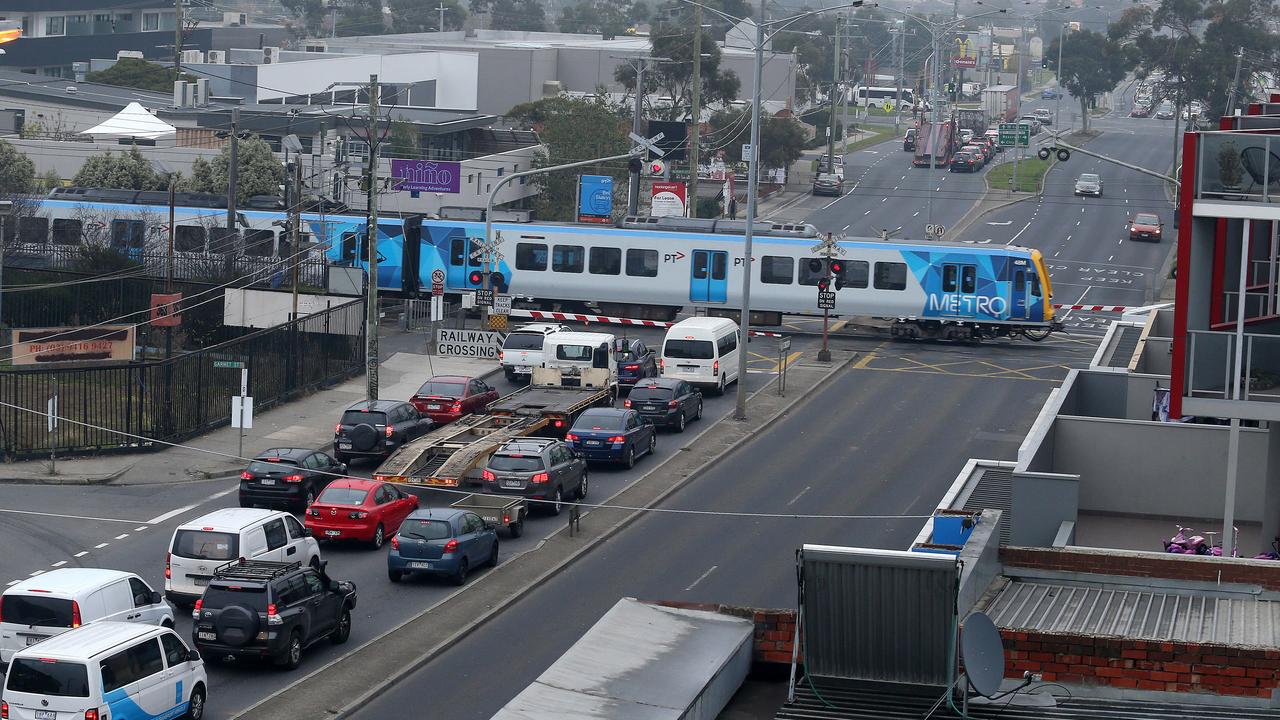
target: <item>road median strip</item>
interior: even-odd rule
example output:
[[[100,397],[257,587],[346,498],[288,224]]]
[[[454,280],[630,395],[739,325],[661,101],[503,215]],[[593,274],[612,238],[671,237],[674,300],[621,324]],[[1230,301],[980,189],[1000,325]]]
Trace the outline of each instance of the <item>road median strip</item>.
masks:
[[[536,550],[524,553],[480,576],[470,584],[347,654],[319,668],[237,714],[235,718],[291,720],[298,717],[345,717],[459,642],[509,606],[638,517],[642,511],[589,507],[572,537],[566,527],[548,536]],[[740,422],[727,415],[691,442],[699,444],[699,453],[677,452],[602,504],[644,509],[656,505],[816,392],[832,376],[849,365],[854,354],[835,350],[833,363],[818,363],[802,359],[788,367],[788,387],[798,390],[780,398],[772,381],[751,395],[751,419]]]

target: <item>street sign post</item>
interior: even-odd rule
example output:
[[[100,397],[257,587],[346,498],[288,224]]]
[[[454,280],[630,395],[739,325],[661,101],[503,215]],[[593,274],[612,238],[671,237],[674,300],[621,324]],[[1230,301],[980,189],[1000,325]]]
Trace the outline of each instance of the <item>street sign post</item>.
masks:
[[[926,225],[925,230],[928,236],[935,239],[940,238],[945,234],[945,226],[941,224],[930,223]]]
[[[785,396],[786,371],[788,363],[787,360],[791,346],[791,341],[790,337],[785,337],[779,340],[778,347],[778,392],[779,396]]]
[[[836,293],[833,291],[820,291],[818,293],[818,309],[827,310],[831,310],[835,308]]]
[[[493,309],[493,313],[497,315],[510,315],[512,304],[512,296],[505,294],[498,294],[494,296]]]
[[[480,288],[475,290],[475,302],[477,306],[484,307],[492,307],[494,304],[494,291],[491,289]]]
[[[752,144],[743,144],[741,150],[741,157],[743,162],[751,162],[754,151]]]

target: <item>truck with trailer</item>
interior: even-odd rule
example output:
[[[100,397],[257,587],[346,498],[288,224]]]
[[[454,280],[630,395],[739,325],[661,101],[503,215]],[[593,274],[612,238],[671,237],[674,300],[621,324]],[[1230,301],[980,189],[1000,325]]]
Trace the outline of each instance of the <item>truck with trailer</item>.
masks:
[[[974,136],[979,138],[983,136],[988,128],[988,122],[985,110],[981,108],[957,108],[955,111],[955,121],[957,130],[962,129],[968,129],[972,131]]]
[[[985,113],[987,121],[991,123],[1010,122],[1017,116],[1019,107],[1017,87],[1010,85],[997,85],[985,88],[982,92],[982,108]]]
[[[607,333],[557,332],[547,336],[544,342],[544,367],[533,368],[530,384],[497,400],[482,414],[472,414],[406,443],[388,457],[373,474],[374,479],[395,483],[452,488],[479,483],[480,474],[491,455],[503,444],[513,438],[532,435],[563,437],[580,414],[588,408],[613,405],[618,395],[617,362],[612,350],[615,336]]]
[[[913,161],[914,167],[934,167],[947,168],[951,162],[956,143],[956,134],[951,120],[935,124],[926,119],[921,119],[917,134],[916,149]]]

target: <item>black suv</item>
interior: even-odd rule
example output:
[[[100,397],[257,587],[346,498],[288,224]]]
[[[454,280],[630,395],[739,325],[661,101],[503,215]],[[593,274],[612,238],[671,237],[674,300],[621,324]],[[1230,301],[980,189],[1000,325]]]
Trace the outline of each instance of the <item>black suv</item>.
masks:
[[[334,454],[339,462],[345,463],[352,458],[366,457],[384,459],[401,445],[426,433],[432,426],[431,420],[419,414],[418,410],[409,402],[388,400],[360,401],[347,408],[335,429]]]
[[[348,468],[325,453],[306,448],[274,448],[259,454],[240,475],[239,505],[243,507],[268,506],[286,506],[301,514],[312,504],[317,496],[332,480],[345,474]]]
[[[486,493],[516,495],[532,499],[550,501],[538,504],[535,509],[557,515],[562,511],[561,501],[584,500],[590,487],[586,461],[563,441],[546,438],[518,438],[505,442],[490,458],[482,474]]]
[[[303,649],[325,638],[336,644],[346,643],[351,629],[351,612],[357,600],[355,583],[330,579],[325,573],[325,562],[318,569],[293,562],[246,561],[241,559],[219,566],[193,611],[193,639],[196,647],[207,657],[215,659],[228,656],[269,658],[282,668],[292,670],[300,664]]]
[[[686,381],[669,378],[655,378],[638,383],[632,390],[628,398],[624,403],[625,407],[635,410],[643,417],[655,425],[673,427],[679,432],[683,432],[688,421],[702,418],[703,401],[702,392]]]

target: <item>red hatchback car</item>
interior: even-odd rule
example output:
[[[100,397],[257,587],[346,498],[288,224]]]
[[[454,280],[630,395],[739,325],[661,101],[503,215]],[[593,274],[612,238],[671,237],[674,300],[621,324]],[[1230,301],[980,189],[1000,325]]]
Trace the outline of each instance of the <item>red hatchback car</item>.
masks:
[[[448,376],[443,375],[430,377],[410,399],[410,403],[414,405],[420,413],[427,416],[437,425],[449,423],[469,414],[483,411],[499,397],[498,392],[480,379],[461,376]]]
[[[381,547],[386,539],[396,533],[406,516],[418,508],[419,502],[416,496],[405,493],[391,483],[353,478],[344,478],[331,482],[304,514],[304,523],[317,540],[334,540],[349,539],[370,543],[375,549]]]

